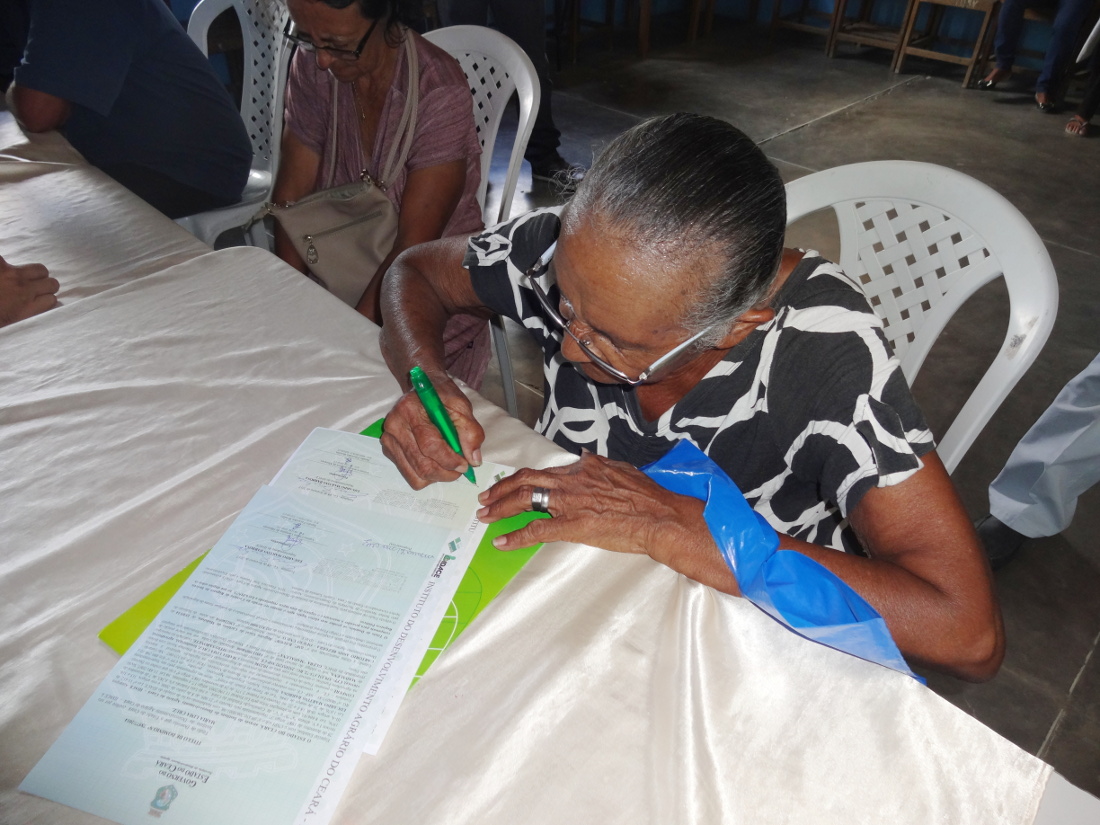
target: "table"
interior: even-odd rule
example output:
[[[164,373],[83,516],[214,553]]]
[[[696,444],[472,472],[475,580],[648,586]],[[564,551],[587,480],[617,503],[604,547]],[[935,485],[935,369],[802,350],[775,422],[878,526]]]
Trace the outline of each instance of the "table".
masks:
[[[363,757],[335,818],[338,823],[782,822],[1001,823],[1100,821],[1100,803],[1057,778],[1048,783],[1051,769],[907,677],[799,639],[742,600],[716,593],[648,560],[575,545],[547,545],[411,691],[378,757]],[[257,488],[268,481],[313,426],[359,430],[385,413],[399,390],[378,353],[376,327],[261,249],[189,252],[185,261],[160,268],[143,248],[133,252],[155,271],[117,286],[107,268],[97,285],[57,309],[0,330],[0,537],[0,823],[89,823],[94,818],[15,789],[117,660],[94,636],[105,623],[214,543]],[[486,457],[515,466],[545,466],[570,460],[562,451],[475,395],[471,397],[487,432]],[[171,249],[174,233],[149,221],[154,243]],[[9,186],[0,184],[0,209],[6,208]]]
[[[88,162],[57,132],[24,136],[9,111],[0,112],[0,227],[0,255],[11,264],[43,263],[60,283],[59,302],[63,304],[95,294],[208,252],[210,248]]]
[[[712,592],[644,558],[620,556],[581,546],[548,545],[413,690],[378,758],[363,758],[337,817],[340,822],[766,821],[781,799],[782,821],[851,822],[863,810],[886,822],[1031,822],[1050,769],[910,679],[796,638],[744,601]],[[0,533],[8,540],[0,575],[0,683],[7,698],[0,730],[0,820],[85,822],[88,816],[13,790],[110,668],[116,657],[94,638],[101,626],[215,541],[234,516],[315,425],[358,430],[386,412],[398,389],[378,354],[373,325],[261,250],[239,249],[211,253],[0,330],[0,361],[10,364],[0,411]],[[541,465],[565,459],[560,450],[478,398],[477,409],[489,434],[486,455],[504,463]]]

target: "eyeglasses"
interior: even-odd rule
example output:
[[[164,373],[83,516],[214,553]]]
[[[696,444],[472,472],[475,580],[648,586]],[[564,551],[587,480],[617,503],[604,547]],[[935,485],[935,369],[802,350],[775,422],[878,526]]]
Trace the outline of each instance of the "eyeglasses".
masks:
[[[571,326],[574,322],[564,318],[537,279],[546,273],[556,248],[556,240],[525,274],[543,309],[558,326],[572,338],[587,358],[603,371],[617,380],[632,387],[638,386],[644,383],[655,373],[670,363],[675,358],[713,329],[715,325],[710,326],[689,338],[652,363],[635,378],[632,378],[606,361],[592,350],[590,345],[572,332]]]
[[[358,60],[365,46],[379,22],[380,18],[375,19],[354,50],[343,49],[319,45],[292,32],[293,20],[288,18],[283,34],[285,38],[304,50],[313,53],[324,51],[334,58],[341,60],[353,62]]]

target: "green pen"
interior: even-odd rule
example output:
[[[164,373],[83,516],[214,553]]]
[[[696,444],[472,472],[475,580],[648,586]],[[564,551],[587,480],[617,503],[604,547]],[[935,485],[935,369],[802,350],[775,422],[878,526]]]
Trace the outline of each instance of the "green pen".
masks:
[[[429,378],[418,365],[410,370],[409,376],[412,386],[425,409],[430,420],[438,429],[448,444],[457,454],[462,455],[461,446],[458,433],[444,405]],[[471,482],[476,484],[473,466],[469,464],[464,476]]]

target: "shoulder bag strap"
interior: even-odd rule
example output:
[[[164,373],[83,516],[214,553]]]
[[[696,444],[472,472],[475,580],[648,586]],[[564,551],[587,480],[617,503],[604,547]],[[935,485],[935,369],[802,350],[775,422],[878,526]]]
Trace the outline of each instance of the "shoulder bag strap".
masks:
[[[419,99],[419,72],[417,51],[413,41],[413,33],[406,28],[404,35],[404,41],[409,80],[409,86],[407,91],[405,105],[394,141],[390,148],[386,162],[383,168],[383,177],[379,184],[383,191],[394,179],[399,169],[407,160],[415,132]],[[399,145],[401,150],[398,157],[397,153]]]
[[[338,121],[338,102],[339,82],[334,75],[332,81],[332,101],[331,106],[332,114],[328,150],[329,155],[327,169],[323,189],[332,188],[335,175]]]

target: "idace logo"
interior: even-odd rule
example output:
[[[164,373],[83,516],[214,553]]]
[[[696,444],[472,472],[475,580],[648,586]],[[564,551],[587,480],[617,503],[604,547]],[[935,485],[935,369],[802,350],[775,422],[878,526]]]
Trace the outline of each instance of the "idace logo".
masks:
[[[450,555],[444,555],[433,572],[432,577],[437,579],[441,577],[443,570],[449,561],[454,560],[456,556]]]

